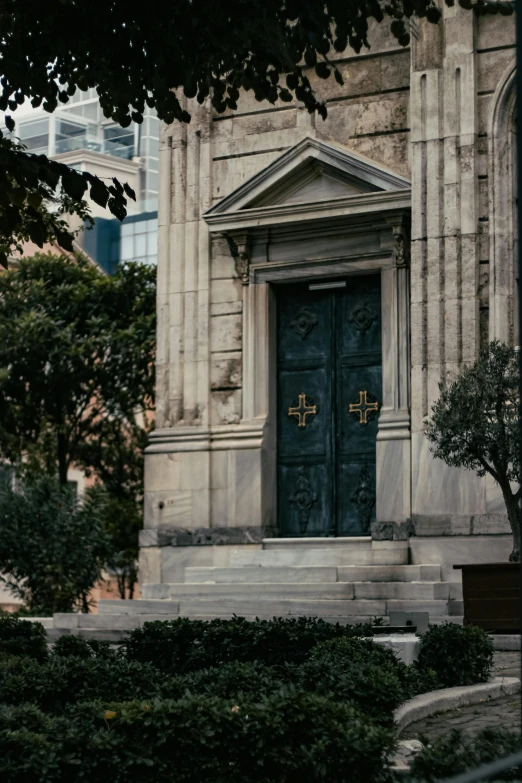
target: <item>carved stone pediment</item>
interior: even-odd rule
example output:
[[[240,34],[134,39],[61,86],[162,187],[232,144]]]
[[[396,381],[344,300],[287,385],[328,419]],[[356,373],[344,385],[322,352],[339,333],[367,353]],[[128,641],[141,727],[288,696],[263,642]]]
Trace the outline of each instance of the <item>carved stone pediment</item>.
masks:
[[[311,138],[305,138],[216,204],[203,215],[212,230],[236,230],[242,227],[268,225],[299,218],[308,219],[330,217],[337,213],[347,215],[354,210],[372,211],[409,205],[410,183],[403,177],[345,148]]]

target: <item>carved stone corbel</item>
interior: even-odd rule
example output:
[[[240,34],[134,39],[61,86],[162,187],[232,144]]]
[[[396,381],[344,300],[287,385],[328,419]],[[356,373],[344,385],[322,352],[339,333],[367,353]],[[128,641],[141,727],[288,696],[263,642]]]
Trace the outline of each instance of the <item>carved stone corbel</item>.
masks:
[[[231,254],[234,259],[236,272],[240,280],[242,285],[249,285],[250,279],[250,259],[251,261],[250,245],[248,235],[237,235],[225,234],[230,250]]]
[[[402,223],[392,225],[392,229],[394,240],[394,258],[397,267],[403,267],[409,265],[410,257],[410,248],[409,233],[405,225]]]

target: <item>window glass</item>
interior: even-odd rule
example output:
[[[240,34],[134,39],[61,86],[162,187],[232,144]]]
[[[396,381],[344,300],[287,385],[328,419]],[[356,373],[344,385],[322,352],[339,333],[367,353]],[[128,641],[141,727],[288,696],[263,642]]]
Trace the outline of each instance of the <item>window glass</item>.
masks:
[[[120,251],[122,260],[131,260],[134,255],[134,242],[132,236],[128,237],[122,237],[121,242],[121,247]]]
[[[155,232],[151,232],[148,236],[148,254],[153,256],[157,256],[158,240],[158,235],[156,230]]]
[[[141,256],[145,255],[147,252],[147,234],[138,234],[135,238],[135,251],[136,255]]]

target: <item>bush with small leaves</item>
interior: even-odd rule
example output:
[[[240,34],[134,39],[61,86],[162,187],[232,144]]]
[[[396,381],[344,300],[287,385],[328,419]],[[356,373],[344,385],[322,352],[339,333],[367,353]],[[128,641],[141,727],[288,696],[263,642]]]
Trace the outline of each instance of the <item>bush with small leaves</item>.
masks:
[[[75,705],[61,715],[47,716],[32,705],[0,708],[0,779],[15,783],[64,783],[81,778],[88,783],[141,783],[145,780],[164,783],[245,783],[288,783],[303,780],[336,783],[382,783],[389,779],[388,759],[394,747],[393,731],[376,724],[351,706],[333,702],[323,697],[289,690],[260,700],[229,700],[191,695],[179,700],[110,702]]]
[[[354,630],[318,619],[303,617],[248,621],[240,616],[229,620],[195,621],[182,618],[176,620],[148,622],[142,628],[133,630],[124,646],[129,659],[150,663],[164,671],[177,674],[213,667],[232,661],[259,661],[269,665],[278,665],[284,663],[299,663],[306,660],[311,650],[320,642],[353,634]]]
[[[105,659],[52,656],[48,661],[40,664],[26,657],[9,657],[0,660],[0,703],[15,705],[32,702],[45,712],[53,713],[62,712],[66,707],[79,702],[99,699],[120,701],[136,699],[150,699],[170,696],[174,688],[169,685],[170,680],[150,665],[126,660],[122,658]],[[183,694],[179,685],[175,690],[175,699]]]
[[[4,654],[16,656],[27,656],[39,661],[45,661],[48,655],[46,630],[41,623],[20,619],[13,615],[4,614],[0,616],[0,655]]]
[[[85,659],[97,658],[106,659],[114,659],[117,655],[116,650],[107,642],[94,639],[85,639],[71,635],[63,635],[57,639],[52,647],[51,654],[54,657],[64,658],[75,657]]]
[[[472,625],[462,626],[452,623],[444,623],[437,626],[432,626],[423,637],[417,664],[418,670],[424,674],[434,673],[441,687],[464,686],[487,681],[490,677],[493,659],[493,642],[484,630]]]
[[[411,779],[428,783],[451,778],[472,769],[476,769],[485,764],[510,755],[520,750],[520,734],[496,727],[489,727],[472,736],[456,729],[438,738],[425,747],[414,759],[411,768]],[[520,768],[516,767],[494,775],[494,781],[507,781],[520,780]]]

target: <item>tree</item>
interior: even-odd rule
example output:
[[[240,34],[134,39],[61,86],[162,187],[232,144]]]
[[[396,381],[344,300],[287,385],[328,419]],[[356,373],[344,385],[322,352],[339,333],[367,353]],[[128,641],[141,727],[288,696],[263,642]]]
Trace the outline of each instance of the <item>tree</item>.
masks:
[[[143,499],[144,453],[151,425],[145,421],[141,424],[115,419],[101,419],[98,423],[96,437],[82,443],[79,453],[79,464],[86,466],[88,476],[92,471],[92,466],[96,466],[96,475],[100,483],[98,489],[104,497],[103,524],[110,541],[110,552],[106,565],[117,577],[118,591],[121,598],[133,598],[134,589],[138,579],[137,562],[139,551],[139,533],[143,525]]]
[[[38,479],[27,481],[18,491],[6,482],[0,486],[0,570],[9,576],[0,577],[12,593],[23,600],[28,610],[33,614],[51,615],[55,612],[68,612],[81,608],[84,612],[89,610],[89,593],[100,577],[107,555],[109,543],[102,524],[102,498],[87,494],[81,502],[71,487],[61,485],[53,478],[42,476]]]
[[[30,259],[23,259],[17,267],[0,275],[0,456],[28,472],[42,469],[49,474],[57,473],[60,483],[64,486],[70,466],[79,461],[97,474],[104,466],[87,460],[102,452],[95,448],[112,420],[122,422],[131,430],[138,424],[138,417],[154,406],[155,301],[155,269],[134,263],[121,267],[113,277],[106,276],[82,258],[39,254]]]
[[[457,380],[446,389],[440,384],[441,396],[432,408],[432,418],[426,424],[426,432],[433,454],[450,466],[461,467],[475,471],[480,477],[490,473],[501,489],[513,535],[514,547],[509,560],[520,561],[522,516],[519,506],[520,490],[513,492],[512,483],[520,484],[520,461],[519,456],[520,442],[519,419],[519,361],[515,349],[493,340],[472,367],[464,370]]]
[[[311,87],[310,72],[325,80],[332,74],[340,84],[343,79],[332,58],[349,46],[357,52],[368,45],[369,20],[389,20],[391,33],[403,47],[409,44],[408,22],[413,16],[437,23],[442,15],[435,0],[216,0],[151,0],[147,3],[129,3],[122,0],[47,0],[43,14],[41,0],[0,0],[0,48],[1,76],[0,111],[13,111],[27,99],[51,113],[79,90],[96,88],[104,114],[124,127],[142,121],[145,105],[155,108],[160,120],[190,122],[186,99],[209,100],[216,111],[235,110],[241,90],[252,90],[257,101],[301,101],[309,111],[326,117],[326,105]],[[41,246],[46,235],[44,223],[33,218],[30,193],[41,186],[61,187],[70,199],[81,200],[90,186],[90,197],[122,219],[126,210],[126,196],[133,198],[132,191],[115,180],[108,186],[96,177],[13,148],[11,139],[1,138],[0,143],[0,234],[9,239],[27,210],[36,226],[33,239]],[[460,5],[479,13],[513,13],[514,3],[488,0],[459,0]],[[14,122],[9,115],[5,126],[14,130]],[[453,6],[456,0],[445,0],[447,6]]]

